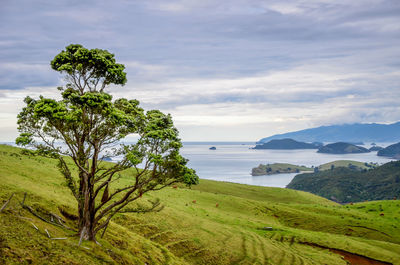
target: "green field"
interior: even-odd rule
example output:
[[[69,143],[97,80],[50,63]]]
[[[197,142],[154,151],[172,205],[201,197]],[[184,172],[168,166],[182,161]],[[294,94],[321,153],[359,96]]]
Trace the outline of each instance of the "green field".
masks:
[[[86,241],[79,247],[79,238],[72,232],[49,224],[40,220],[21,207],[19,203],[26,192],[27,196],[25,203],[44,216],[50,212],[62,216],[61,210],[74,214],[76,204],[57,169],[55,159],[23,156],[18,148],[0,145],[0,208],[11,194],[15,194],[9,205],[0,214],[0,263],[11,264],[336,264],[346,264],[344,258],[328,249],[336,249],[395,264],[400,264],[400,201],[376,201],[343,206],[309,193],[286,189],[261,187],[203,180],[191,189],[185,187],[169,188],[143,196],[142,200],[160,198],[165,207],[160,213],[132,214],[121,214],[115,217],[103,238],[98,237],[101,246]],[[126,171],[117,184],[123,186],[132,173]],[[74,221],[66,218],[68,226],[75,227]],[[48,238],[45,228],[53,238],[68,238],[59,240]]]

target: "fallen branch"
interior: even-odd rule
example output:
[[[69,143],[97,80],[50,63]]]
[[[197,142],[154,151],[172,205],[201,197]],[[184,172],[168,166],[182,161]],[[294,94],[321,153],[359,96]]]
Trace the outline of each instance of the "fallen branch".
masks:
[[[11,200],[14,195],[14,193],[12,193],[8,200],[4,203],[0,210],[1,213],[6,207]]]
[[[33,219],[31,218],[26,217],[17,215],[17,218],[23,219],[31,221],[33,221]]]
[[[29,211],[30,213],[38,218],[43,221],[50,224],[54,225],[58,227],[64,228],[68,230],[76,232],[75,230],[61,223],[59,224],[51,221],[41,216],[37,213],[35,211],[33,208],[25,204],[24,203],[26,198],[26,194],[25,192],[23,201],[21,203],[22,208],[23,208]]]
[[[65,220],[64,220],[59,216],[51,212],[50,211],[50,215],[56,219],[57,219],[60,224],[63,225],[61,224],[65,223]]]
[[[46,228],[45,231],[49,238],[51,238],[50,234]]]
[[[51,238],[51,240],[66,240],[68,238]]]
[[[35,224],[31,223],[33,227],[37,230],[39,230],[39,229]]]

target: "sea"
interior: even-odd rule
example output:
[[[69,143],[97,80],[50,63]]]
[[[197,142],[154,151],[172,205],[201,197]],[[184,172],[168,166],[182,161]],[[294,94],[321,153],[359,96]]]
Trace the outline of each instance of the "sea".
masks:
[[[393,159],[377,156],[377,152],[364,153],[358,154],[325,154],[317,153],[317,149],[284,150],[251,149],[255,146],[255,142],[183,142],[182,155],[189,160],[188,166],[195,170],[200,179],[206,179],[244,184],[260,186],[277,187],[286,187],[297,173],[287,173],[259,176],[251,176],[251,170],[260,164],[283,163],[288,163],[296,165],[302,165],[310,167],[319,165],[337,160],[351,160],[363,162],[372,162],[382,164],[392,161]],[[377,143],[378,146],[386,147],[392,143]],[[1,142],[4,144],[15,145],[15,143],[9,142]],[[369,148],[372,144],[364,144],[363,147]],[[209,147],[215,147],[215,150],[210,150]],[[117,156],[113,161],[120,160]]]
[[[302,165],[310,167],[319,165],[337,160],[351,160],[363,162],[372,162],[382,164],[392,161],[393,159],[377,156],[377,152],[364,153],[358,154],[325,154],[317,153],[317,149],[285,150],[252,149],[256,143],[244,142],[184,142],[180,153],[186,158],[189,159],[188,166],[196,170],[198,176],[202,179],[206,179],[261,186],[278,187],[286,187],[297,173],[288,173],[260,176],[251,176],[251,170],[260,164],[283,163],[288,163],[296,165]],[[384,147],[392,143],[377,143],[377,145]],[[369,148],[371,144],[364,144],[363,146]],[[216,147],[216,150],[210,150],[209,147]]]

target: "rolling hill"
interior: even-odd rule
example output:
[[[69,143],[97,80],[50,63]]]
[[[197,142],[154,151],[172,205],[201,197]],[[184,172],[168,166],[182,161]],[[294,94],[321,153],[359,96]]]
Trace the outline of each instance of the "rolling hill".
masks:
[[[67,225],[74,229],[76,224],[72,217],[76,210],[76,203],[58,170],[54,159],[23,155],[18,148],[0,145],[0,207],[4,206],[13,193],[12,199],[0,213],[0,264],[192,264],[336,264],[347,264],[347,261],[359,264],[400,264],[400,215],[399,211],[400,201],[367,202],[344,206],[306,192],[287,189],[261,187],[203,180],[191,189],[182,186],[166,188],[160,191],[143,195],[143,202],[149,199],[159,198],[165,207],[161,212],[140,214],[128,213],[120,214],[114,218],[103,238],[97,237],[101,245],[86,241],[78,247],[79,238],[75,232],[47,223],[33,215],[19,204],[27,193],[25,203],[42,216],[57,215],[62,217]],[[123,186],[132,172],[128,170],[121,175],[117,185]]]

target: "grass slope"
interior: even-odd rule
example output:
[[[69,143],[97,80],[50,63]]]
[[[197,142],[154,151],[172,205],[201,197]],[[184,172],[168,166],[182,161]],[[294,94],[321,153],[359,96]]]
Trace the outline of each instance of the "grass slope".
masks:
[[[376,168],[366,171],[359,171],[348,168],[340,167],[315,173],[307,173],[296,175],[294,179],[287,185],[288,188],[310,192],[326,198],[331,198],[341,202],[357,202],[367,200],[380,200],[391,199],[400,195],[400,161],[390,162]]]
[[[189,189],[183,187],[169,188],[143,196],[142,200],[159,197],[166,206],[160,213],[134,214],[119,214],[113,221],[103,239],[99,239],[101,246],[86,241],[78,248],[78,237],[72,232],[51,225],[40,220],[21,208],[18,201],[22,200],[24,192],[28,194],[26,203],[41,213],[53,212],[61,216],[60,208],[74,214],[76,204],[57,169],[55,160],[21,155],[20,149],[0,145],[0,206],[4,203],[11,194],[15,193],[13,200],[0,215],[0,263],[11,264],[278,264],[347,264],[340,255],[331,252],[327,248],[339,249],[371,258],[400,265],[400,201],[381,201],[342,206],[317,196],[304,192],[286,189],[261,187],[202,180],[199,185]],[[44,229],[48,230],[52,237],[67,237],[66,241],[49,239]],[[119,185],[124,185],[128,176],[128,171],[120,180]],[[74,221],[67,221],[67,225],[74,227]]]
[[[360,171],[366,169],[366,170],[370,169],[375,168],[378,166],[376,163],[366,163],[357,161],[349,160],[337,160],[335,161],[326,163],[319,166],[318,165],[319,170],[331,170],[333,164],[334,168],[341,167],[351,167]]]

